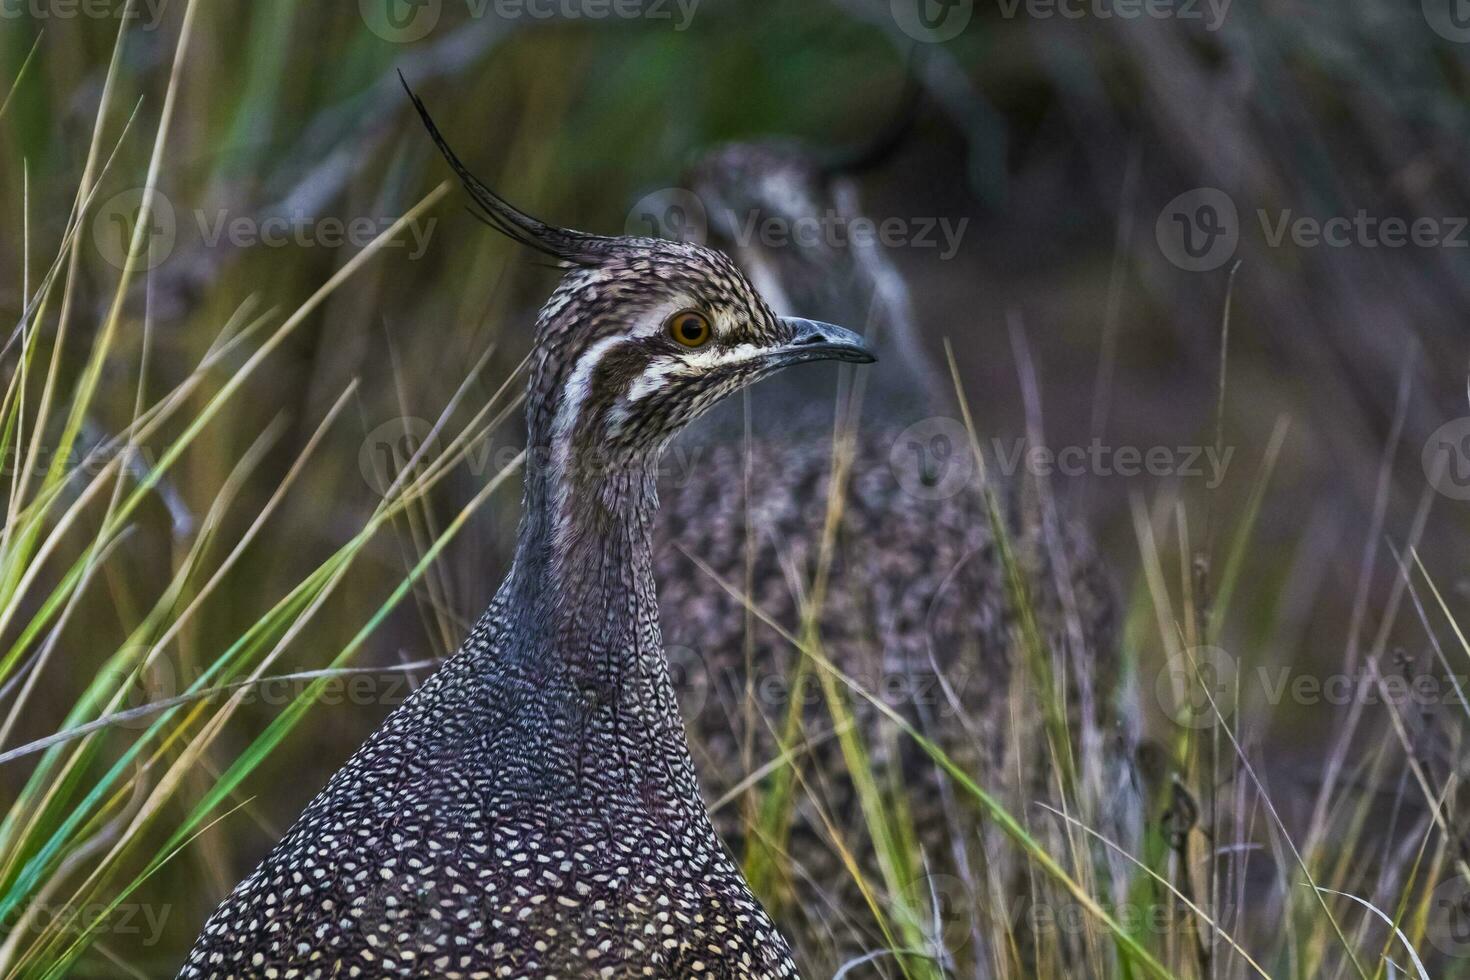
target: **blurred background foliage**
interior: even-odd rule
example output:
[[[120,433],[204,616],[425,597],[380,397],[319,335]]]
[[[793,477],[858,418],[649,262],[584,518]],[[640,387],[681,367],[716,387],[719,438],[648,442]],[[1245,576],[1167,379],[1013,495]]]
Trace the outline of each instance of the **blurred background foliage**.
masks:
[[[444,0],[425,36],[402,42],[382,36],[366,3],[198,2],[156,187],[176,216],[176,240],[153,268],[128,282],[117,333],[87,414],[93,444],[182,383],[243,307],[284,320],[364,246],[320,241],[322,221],[366,218],[379,231],[447,177],[400,89],[401,70],[468,162],[509,199],[557,223],[608,233],[630,227],[632,202],[677,183],[690,159],[719,141],[785,134],[833,149],[862,143],[896,110],[910,65],[925,91],[910,138],[861,183],[869,215],[967,220],[958,250],[893,248],[933,354],[948,337],[982,436],[1009,439],[1025,431],[1015,337],[1023,335],[1036,361],[1049,445],[1198,447],[1222,440],[1234,453],[1219,488],[1191,475],[1053,477],[1102,544],[1129,609],[1126,649],[1139,678],[1148,730],[1163,742],[1173,733],[1151,694],[1172,643],[1145,565],[1157,560],[1181,609],[1217,580],[1283,418],[1289,422],[1230,605],[1205,632],[1242,665],[1323,674],[1394,654],[1421,663],[1434,642],[1456,643],[1448,619],[1426,598],[1422,616],[1405,604],[1398,555],[1415,548],[1453,615],[1464,613],[1466,504],[1429,488],[1421,451],[1439,426],[1465,414],[1470,233],[1446,247],[1272,245],[1264,228],[1283,216],[1429,216],[1446,228],[1469,211],[1467,45],[1434,29],[1433,2],[1238,2],[1192,17],[1041,16],[1036,5],[976,4],[966,30],[941,44],[918,43],[900,30],[886,0],[701,0],[684,26],[680,7],[662,3],[669,18],[505,17],[491,7]],[[374,432],[404,415],[434,420],[481,359],[451,417],[467,420],[513,374],[554,273],[474,221],[453,189],[424,217],[425,247],[385,247],[304,319],[151,493],[55,638],[56,650],[0,751],[55,733],[108,657],[126,643],[180,568],[203,516],[232,487],[217,533],[233,542],[282,483],[337,400],[358,383],[280,507],[160,663],[139,674],[129,705],[175,694],[366,522],[381,498],[370,479]],[[144,184],[187,4],[141,4],[123,39],[114,92],[102,101],[120,17],[83,15],[57,0],[0,5],[0,315],[17,326],[65,236],[100,110],[106,166],[82,230],[67,339],[55,354],[61,392],[77,385],[121,278],[104,219],[115,196]],[[391,704],[321,703],[228,797],[225,816],[139,885],[129,900],[168,910],[156,936],[103,928],[74,965],[74,976],[169,976],[210,908],[255,862]],[[513,477],[480,509],[355,655],[356,666],[394,666],[448,654],[501,578],[518,501]],[[321,670],[367,622],[426,548],[507,459],[486,449],[367,543],[326,606],[292,638],[276,671]],[[1260,685],[1243,684],[1238,732],[1292,832],[1308,833],[1327,758],[1383,745],[1390,720],[1376,712],[1346,734],[1341,705],[1261,704]],[[125,881],[283,709],[267,697],[243,704],[120,861]],[[1199,186],[1222,189],[1239,211],[1239,242],[1230,261],[1198,273],[1169,262],[1155,229],[1171,200]],[[305,237],[284,245],[209,243],[199,224],[285,216]],[[250,340],[226,354],[189,398],[196,413],[254,349]],[[1357,786],[1359,799],[1424,815],[1424,800],[1393,783]],[[38,761],[34,754],[2,764],[0,799],[15,805]],[[83,529],[38,574],[52,584],[91,541]],[[116,758],[138,729],[112,728],[89,768]],[[177,747],[164,746],[133,778],[146,787]],[[1458,787],[1457,752],[1449,752],[1437,786]],[[487,445],[516,446],[515,412]],[[1228,384],[1221,400],[1222,325],[1228,307]],[[34,326],[46,338],[60,315],[54,300]],[[1424,727],[1464,709],[1440,704]]]

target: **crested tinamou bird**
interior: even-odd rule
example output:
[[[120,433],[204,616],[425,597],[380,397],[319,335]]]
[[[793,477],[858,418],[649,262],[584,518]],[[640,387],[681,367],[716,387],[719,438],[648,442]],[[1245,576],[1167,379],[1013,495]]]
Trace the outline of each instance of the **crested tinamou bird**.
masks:
[[[880,361],[868,371],[852,437],[851,464],[838,500],[825,577],[821,575],[833,464],[834,421],[850,411],[837,372],[821,369],[764,383],[748,393],[748,414],[735,399],[681,436],[672,449],[682,460],[660,487],[666,519],[657,531],[655,569],[669,649],[687,689],[686,712],[696,764],[721,833],[754,873],[763,847],[790,858],[791,874],[754,882],[811,975],[827,974],[862,953],[889,946],[840,852],[856,854],[883,908],[899,893],[923,912],[917,927],[938,960],[982,975],[1029,974],[1048,956],[1077,968],[1083,937],[1036,939],[1046,953],[1027,948],[1026,909],[1054,897],[1020,855],[914,744],[860,697],[845,696],[880,783],[912,818],[922,874],[903,882],[878,863],[826,696],[814,682],[803,693],[803,729],[790,748],[803,785],[784,841],[780,822],[760,824],[777,776],[758,777],[780,755],[800,651],[762,618],[798,635],[816,580],[825,582],[815,630],[823,655],[915,724],[1024,822],[1072,872],[1092,881],[1091,868],[1077,869],[1059,821],[1035,804],[1060,805],[1062,780],[1021,648],[1019,620],[949,377],[923,352],[903,279],[878,245],[849,234],[791,235],[803,220],[850,226],[862,215],[851,170],[792,140],[728,144],[701,157],[686,179],[705,210],[709,243],[727,252],[779,311],[797,309],[863,329]],[[1135,769],[1137,710],[1133,690],[1120,678],[1116,601],[1110,578],[1083,530],[1065,521],[1035,485],[990,479],[1007,537],[1023,571],[1065,720],[1082,787],[1065,808],[1133,853],[1143,813]],[[1107,857],[1108,888],[1122,888],[1122,868]],[[848,159],[874,164],[883,154],[865,150]],[[897,976],[891,959],[863,967]],[[894,147],[897,126],[874,142]],[[776,840],[751,839],[753,823]]]
[[[525,474],[524,510],[511,571],[462,647],[374,733],[327,785],[261,864],[211,916],[182,970],[183,977],[557,977],[776,978],[797,976],[790,953],[712,827],[698,788],[664,654],[652,569],[651,531],[656,511],[655,466],[662,448],[682,427],[727,394],[790,365],[817,360],[872,361],[856,334],[810,320],[777,317],[727,258],[704,247],[653,239],[596,236],[549,226],[517,210],[469,175],[424,114],[424,121],[489,223],[567,270],[539,315],[526,402],[528,442],[546,462]]]

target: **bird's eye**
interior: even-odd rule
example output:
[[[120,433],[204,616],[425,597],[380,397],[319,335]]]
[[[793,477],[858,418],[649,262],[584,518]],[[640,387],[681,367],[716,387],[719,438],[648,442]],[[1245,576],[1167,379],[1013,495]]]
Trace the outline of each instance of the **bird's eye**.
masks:
[[[704,314],[693,310],[686,310],[674,314],[668,321],[669,334],[676,342],[685,347],[692,348],[702,347],[710,340],[712,333],[710,322]]]

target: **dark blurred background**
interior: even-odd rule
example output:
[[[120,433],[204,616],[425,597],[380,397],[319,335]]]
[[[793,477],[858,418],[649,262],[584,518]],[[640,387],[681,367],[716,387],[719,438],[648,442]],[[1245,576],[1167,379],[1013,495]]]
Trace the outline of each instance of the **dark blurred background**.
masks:
[[[1432,599],[1419,610],[1395,587],[1411,547],[1455,616],[1466,610],[1464,533],[1470,513],[1470,407],[1466,402],[1470,187],[1466,166],[1470,25],[1458,0],[1311,3],[1180,0],[638,0],[369,0],[328,3],[199,3],[157,186],[167,204],[149,272],[133,283],[94,419],[103,433],[127,424],[140,383],[151,400],[179,382],[245,301],[287,314],[448,173],[415,119],[397,77],[402,71],[469,164],[509,199],[553,222],[598,232],[641,229],[635,202],[679,186],[685,166],[717,142],[782,134],[835,150],[863,144],[902,110],[910,74],[921,89],[909,135],[860,181],[866,213],[902,230],[886,251],[906,278],[928,352],[941,361],[948,340],[982,439],[1010,447],[1026,433],[1025,381],[1033,363],[1047,447],[1103,447],[1081,471],[1052,473],[1052,484],[1100,540],[1128,609],[1126,641],[1152,734],[1169,733],[1153,680],[1171,651],[1168,623],[1183,613],[1181,566],[1210,587],[1238,560],[1240,576],[1213,629],[1241,671],[1239,734],[1291,823],[1305,821],[1344,706],[1269,697],[1257,670],[1327,677],[1384,656],[1424,660],[1435,641],[1461,669],[1466,652]],[[44,683],[4,748],[56,731],[103,650],[116,649],[179,558],[178,511],[205,514],[233,466],[274,418],[284,425],[225,525],[239,535],[351,380],[361,384],[283,508],[227,580],[225,596],[179,636],[175,673],[209,661],[293,583],[355,533],[380,498],[363,468],[404,417],[435,419],[476,362],[494,347],[455,415],[471,415],[514,371],[555,274],[472,218],[457,188],[315,310],[169,475],[175,514],[158,495],[137,515],[124,560],[69,623]],[[61,242],[98,110],[123,4],[0,0],[1,314],[14,324]],[[172,909],[157,938],[108,933],[77,976],[168,975],[211,906],[260,856],[394,700],[320,704],[234,796],[243,807],[207,831],[144,887]],[[186,4],[138,3],[121,56],[104,143],[119,148],[100,184],[84,239],[62,377],[75,377],[118,281],[119,231],[136,211]],[[512,478],[449,547],[415,600],[401,604],[355,657],[357,665],[394,665],[445,654],[495,590],[514,526],[518,486]],[[315,670],[357,630],[423,547],[413,527],[377,536],[325,614],[292,642],[277,669]],[[517,438],[515,417],[434,492],[423,527],[441,527],[489,478]],[[164,810],[188,811],[210,779],[281,711],[278,702],[244,708]],[[30,771],[23,759],[0,769],[7,804]],[[1387,721],[1370,708],[1360,740],[1383,739]],[[153,349],[145,378],[138,373],[146,312]],[[1128,449],[1159,464],[1129,476]],[[1151,562],[1177,608],[1163,609]]]

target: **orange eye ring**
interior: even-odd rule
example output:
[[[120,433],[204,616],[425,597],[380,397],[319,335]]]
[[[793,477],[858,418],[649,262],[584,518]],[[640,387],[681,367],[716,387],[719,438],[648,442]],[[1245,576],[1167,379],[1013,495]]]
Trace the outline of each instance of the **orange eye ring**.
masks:
[[[692,349],[704,346],[712,338],[712,329],[709,319],[702,313],[696,310],[683,310],[672,315],[667,322],[668,333],[674,341],[684,347]]]

